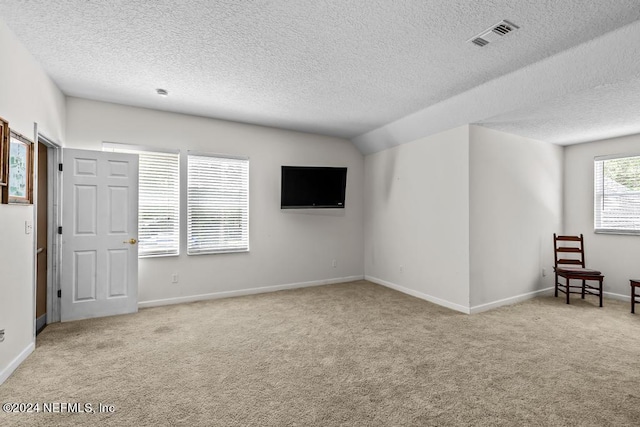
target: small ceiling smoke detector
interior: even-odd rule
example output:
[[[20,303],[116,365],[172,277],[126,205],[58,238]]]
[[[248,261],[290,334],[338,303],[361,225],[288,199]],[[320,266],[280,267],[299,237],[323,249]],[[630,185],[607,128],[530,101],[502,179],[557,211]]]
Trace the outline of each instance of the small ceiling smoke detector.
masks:
[[[157,89],[156,90],[157,94],[164,97],[168,96],[168,91],[164,89],[159,88]]]
[[[498,23],[492,26],[466,41],[472,43],[480,47],[485,46],[490,43],[498,40],[502,37],[520,28],[519,26],[507,20],[503,20]]]

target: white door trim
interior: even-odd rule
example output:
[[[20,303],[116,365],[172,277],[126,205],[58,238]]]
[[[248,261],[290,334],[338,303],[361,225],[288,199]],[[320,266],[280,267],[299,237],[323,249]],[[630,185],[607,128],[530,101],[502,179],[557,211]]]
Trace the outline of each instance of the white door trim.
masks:
[[[57,229],[61,216],[61,181],[58,166],[62,159],[62,150],[60,145],[38,131],[36,123],[35,128],[35,144],[41,143],[48,147],[48,192],[47,203],[48,213],[47,236],[48,240],[47,253],[47,324],[60,321],[60,302],[57,296],[57,292],[60,288],[61,240],[57,233]],[[34,246],[34,257],[37,257],[37,193],[36,186],[34,186],[34,216],[33,220],[34,228],[33,234]],[[34,312],[33,316],[35,319],[35,307],[37,283],[37,258],[34,258]],[[37,180],[37,168],[34,168],[35,172],[34,180]],[[37,165],[37,153],[35,159]]]

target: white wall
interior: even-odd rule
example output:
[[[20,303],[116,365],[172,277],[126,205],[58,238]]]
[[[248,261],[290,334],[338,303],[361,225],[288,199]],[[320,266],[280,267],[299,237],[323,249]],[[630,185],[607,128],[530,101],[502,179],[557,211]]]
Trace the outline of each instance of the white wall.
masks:
[[[640,279],[640,236],[600,234],[594,234],[594,188],[593,167],[594,157],[602,155],[625,154],[633,154],[640,155],[640,135],[628,136],[569,146],[565,148],[564,176],[565,184],[564,216],[565,230],[567,234],[584,234],[585,244],[585,254],[587,267],[601,270],[605,276],[604,287],[606,293],[621,295],[628,299],[630,294],[629,279]]]
[[[33,221],[33,206],[0,205],[0,329],[6,330],[6,340],[0,344],[0,384],[15,369],[20,359],[27,356],[34,343],[34,333],[33,242],[34,234],[28,235],[24,233],[25,221]],[[4,23],[0,21],[0,56],[2,64],[0,68],[0,116],[9,121],[11,129],[33,139],[33,124],[38,121],[39,131],[58,143],[64,139],[65,104],[64,97],[29,53],[8,29]]]
[[[363,276],[363,198],[362,194],[364,159],[351,142],[343,139],[124,106],[68,97],[67,147],[100,150],[103,141],[118,142],[167,148],[239,155],[250,156],[250,253],[187,256],[183,245],[180,256],[142,259],[139,264],[139,301],[145,302],[227,292],[235,292],[255,288],[313,282],[323,282]],[[280,169],[281,165],[319,165],[348,167],[347,192],[344,210],[280,210]],[[174,271],[180,275],[179,284],[171,284],[171,275]],[[332,259],[337,260],[337,268],[332,267]]]
[[[469,151],[468,138],[469,126],[460,127],[367,156],[365,160],[365,212],[364,216],[365,232],[365,273],[368,279],[461,311],[467,311],[469,304]]]
[[[476,312],[529,297],[535,292],[553,286],[552,268],[553,264],[552,234],[562,231],[563,151],[561,147],[473,125],[467,125],[367,156],[365,160],[365,274],[368,279],[463,312]],[[546,268],[547,276],[542,278],[542,268]]]
[[[563,161],[563,147],[474,125],[470,127],[470,283],[471,312],[483,305],[518,296],[553,286],[553,233],[562,233]],[[546,268],[547,276],[542,278],[542,268]]]

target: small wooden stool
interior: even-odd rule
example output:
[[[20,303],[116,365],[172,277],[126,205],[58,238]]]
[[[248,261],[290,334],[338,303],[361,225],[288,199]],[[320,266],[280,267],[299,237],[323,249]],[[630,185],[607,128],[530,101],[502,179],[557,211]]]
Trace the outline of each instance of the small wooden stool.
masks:
[[[640,288],[640,279],[636,280],[630,280],[631,292],[631,313],[635,313],[635,304],[640,302],[640,294],[636,295],[636,288]]]

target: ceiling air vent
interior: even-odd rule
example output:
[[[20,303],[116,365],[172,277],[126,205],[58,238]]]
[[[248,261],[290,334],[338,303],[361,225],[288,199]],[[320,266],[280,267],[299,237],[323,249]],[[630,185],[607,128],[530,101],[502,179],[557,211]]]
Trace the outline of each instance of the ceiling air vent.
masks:
[[[506,20],[503,20],[480,33],[468,40],[467,41],[472,43],[480,47],[486,46],[488,44],[495,41],[519,28],[520,27]]]
[[[471,42],[481,47],[486,45],[490,42],[480,37],[478,37],[473,39],[472,38]]]

